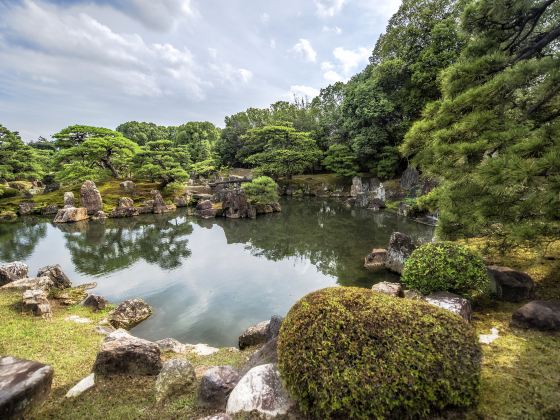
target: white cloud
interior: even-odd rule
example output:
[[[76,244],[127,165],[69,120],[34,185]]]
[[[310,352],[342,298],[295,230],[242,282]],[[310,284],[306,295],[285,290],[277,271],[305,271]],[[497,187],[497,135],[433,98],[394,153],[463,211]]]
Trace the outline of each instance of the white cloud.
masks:
[[[331,32],[337,35],[339,35],[342,33],[342,29],[340,27],[336,26],[331,27],[325,25],[324,27],[323,25],[322,31],[327,33],[331,33]]]
[[[302,38],[300,38],[298,42],[294,45],[295,46],[291,49],[305,60],[309,62],[315,62],[317,57],[317,53],[313,48],[309,40]]]
[[[243,68],[239,68],[241,69],[238,69],[239,75],[241,79],[244,83],[248,83],[252,78],[253,77],[253,73],[249,70]]]
[[[166,31],[174,27],[179,20],[190,17],[196,16],[196,12],[192,5],[192,0],[160,0],[156,1],[136,0],[116,0],[111,4],[116,8],[120,10],[128,16],[133,18],[139,21],[150,29],[158,31]]]
[[[214,59],[216,59],[218,54],[218,53],[217,49],[213,48],[208,48],[208,54]]]
[[[266,24],[270,21],[270,16],[269,14],[265,12],[260,15],[260,19],[261,23]]]
[[[275,49],[276,47],[276,41],[273,37],[272,39],[270,39],[269,45],[271,49]]]
[[[320,17],[325,18],[332,17],[336,15],[341,11],[343,7],[347,0],[314,0],[317,12]]]
[[[292,85],[289,92],[288,97],[293,98],[294,96],[298,98],[306,98],[311,99],[319,95],[320,91],[317,89],[309,86],[301,85]]]
[[[330,83],[334,83],[339,81],[343,81],[346,79],[335,70],[335,66],[330,62],[326,61],[321,63],[321,70],[323,73],[323,77],[326,81]]]
[[[342,67],[343,72],[347,75],[358,69],[359,66],[366,64],[371,53],[370,49],[364,47],[360,47],[354,50],[347,49],[340,47],[338,47],[333,50],[333,54],[335,58],[339,61]]]

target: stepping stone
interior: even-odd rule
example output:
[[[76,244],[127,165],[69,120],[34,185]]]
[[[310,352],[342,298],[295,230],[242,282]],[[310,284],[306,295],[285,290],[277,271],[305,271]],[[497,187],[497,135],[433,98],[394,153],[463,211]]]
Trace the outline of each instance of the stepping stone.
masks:
[[[470,302],[466,299],[458,295],[452,293],[446,292],[438,292],[424,297],[424,300],[429,303],[457,314],[467,321],[470,321],[472,314],[472,308]]]
[[[54,372],[53,367],[34,361],[19,359],[9,356],[4,357],[0,357],[0,418],[5,419],[25,417],[30,410],[44,402],[49,394],[51,387]]]
[[[511,325],[520,328],[541,330],[558,331],[560,330],[560,300],[554,300],[546,301],[542,300],[536,300],[526,304],[513,313],[512,318]]]

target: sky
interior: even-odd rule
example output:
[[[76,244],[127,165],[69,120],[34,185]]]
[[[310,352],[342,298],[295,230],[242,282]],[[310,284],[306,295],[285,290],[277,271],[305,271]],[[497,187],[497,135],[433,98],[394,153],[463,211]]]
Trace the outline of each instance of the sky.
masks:
[[[377,39],[385,30],[389,18],[398,8],[401,0],[68,0],[0,0],[0,123],[29,141],[41,136],[48,137],[68,125],[83,124],[113,128],[126,121],[148,121],[164,125],[177,125],[190,121],[210,121],[219,126],[224,126],[224,117],[251,107],[265,107],[278,100],[292,100],[294,96],[312,98],[324,87],[339,80],[345,81],[365,67]]]

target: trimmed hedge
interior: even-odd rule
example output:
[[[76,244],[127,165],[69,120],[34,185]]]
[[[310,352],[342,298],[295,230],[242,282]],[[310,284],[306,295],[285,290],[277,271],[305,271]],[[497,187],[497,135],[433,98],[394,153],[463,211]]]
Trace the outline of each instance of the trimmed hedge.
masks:
[[[258,204],[272,204],[278,202],[278,191],[277,193],[278,186],[276,182],[271,178],[267,176],[259,176],[250,182],[242,184],[242,189],[251,203]]]
[[[475,404],[478,395],[481,352],[476,335],[470,326],[454,314],[421,301],[394,298],[360,288],[336,287],[319,290],[307,295],[292,307],[282,325],[278,341],[278,367],[288,390],[303,412],[310,417],[323,419],[338,418],[370,419],[375,418],[421,418],[449,409],[464,408]]]
[[[441,242],[425,244],[414,250],[410,257],[405,261],[401,279],[406,286],[425,294],[441,291],[448,291],[462,295],[471,296],[488,292],[490,283],[486,267],[482,258],[465,247],[451,242]]]

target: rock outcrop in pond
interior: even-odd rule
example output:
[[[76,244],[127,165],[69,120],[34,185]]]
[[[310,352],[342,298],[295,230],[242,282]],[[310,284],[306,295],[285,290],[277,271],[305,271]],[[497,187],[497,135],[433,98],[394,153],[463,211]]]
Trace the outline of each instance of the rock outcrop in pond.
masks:
[[[139,215],[139,211],[134,205],[134,200],[128,197],[121,197],[118,201],[117,207],[109,213],[109,217],[118,218],[131,217]]]
[[[28,265],[20,261],[13,261],[15,262],[0,264],[0,287],[15,280],[26,278],[28,275]]]
[[[77,208],[75,207],[66,207],[58,211],[53,221],[55,223],[67,223],[76,222],[88,219],[88,210],[84,207]]]
[[[411,237],[401,232],[394,232],[390,238],[385,265],[387,269],[398,273],[402,273],[404,262],[412,253],[416,247]]]
[[[81,202],[83,207],[87,209],[87,213],[90,215],[94,215],[98,212],[103,210],[103,204],[101,195],[94,182],[90,180],[86,180],[82,185],[80,190]]]
[[[111,325],[115,328],[119,328],[130,329],[149,317],[152,313],[152,309],[143,299],[130,299],[132,300],[127,300],[118,305],[114,310],[110,312],[108,320]]]

